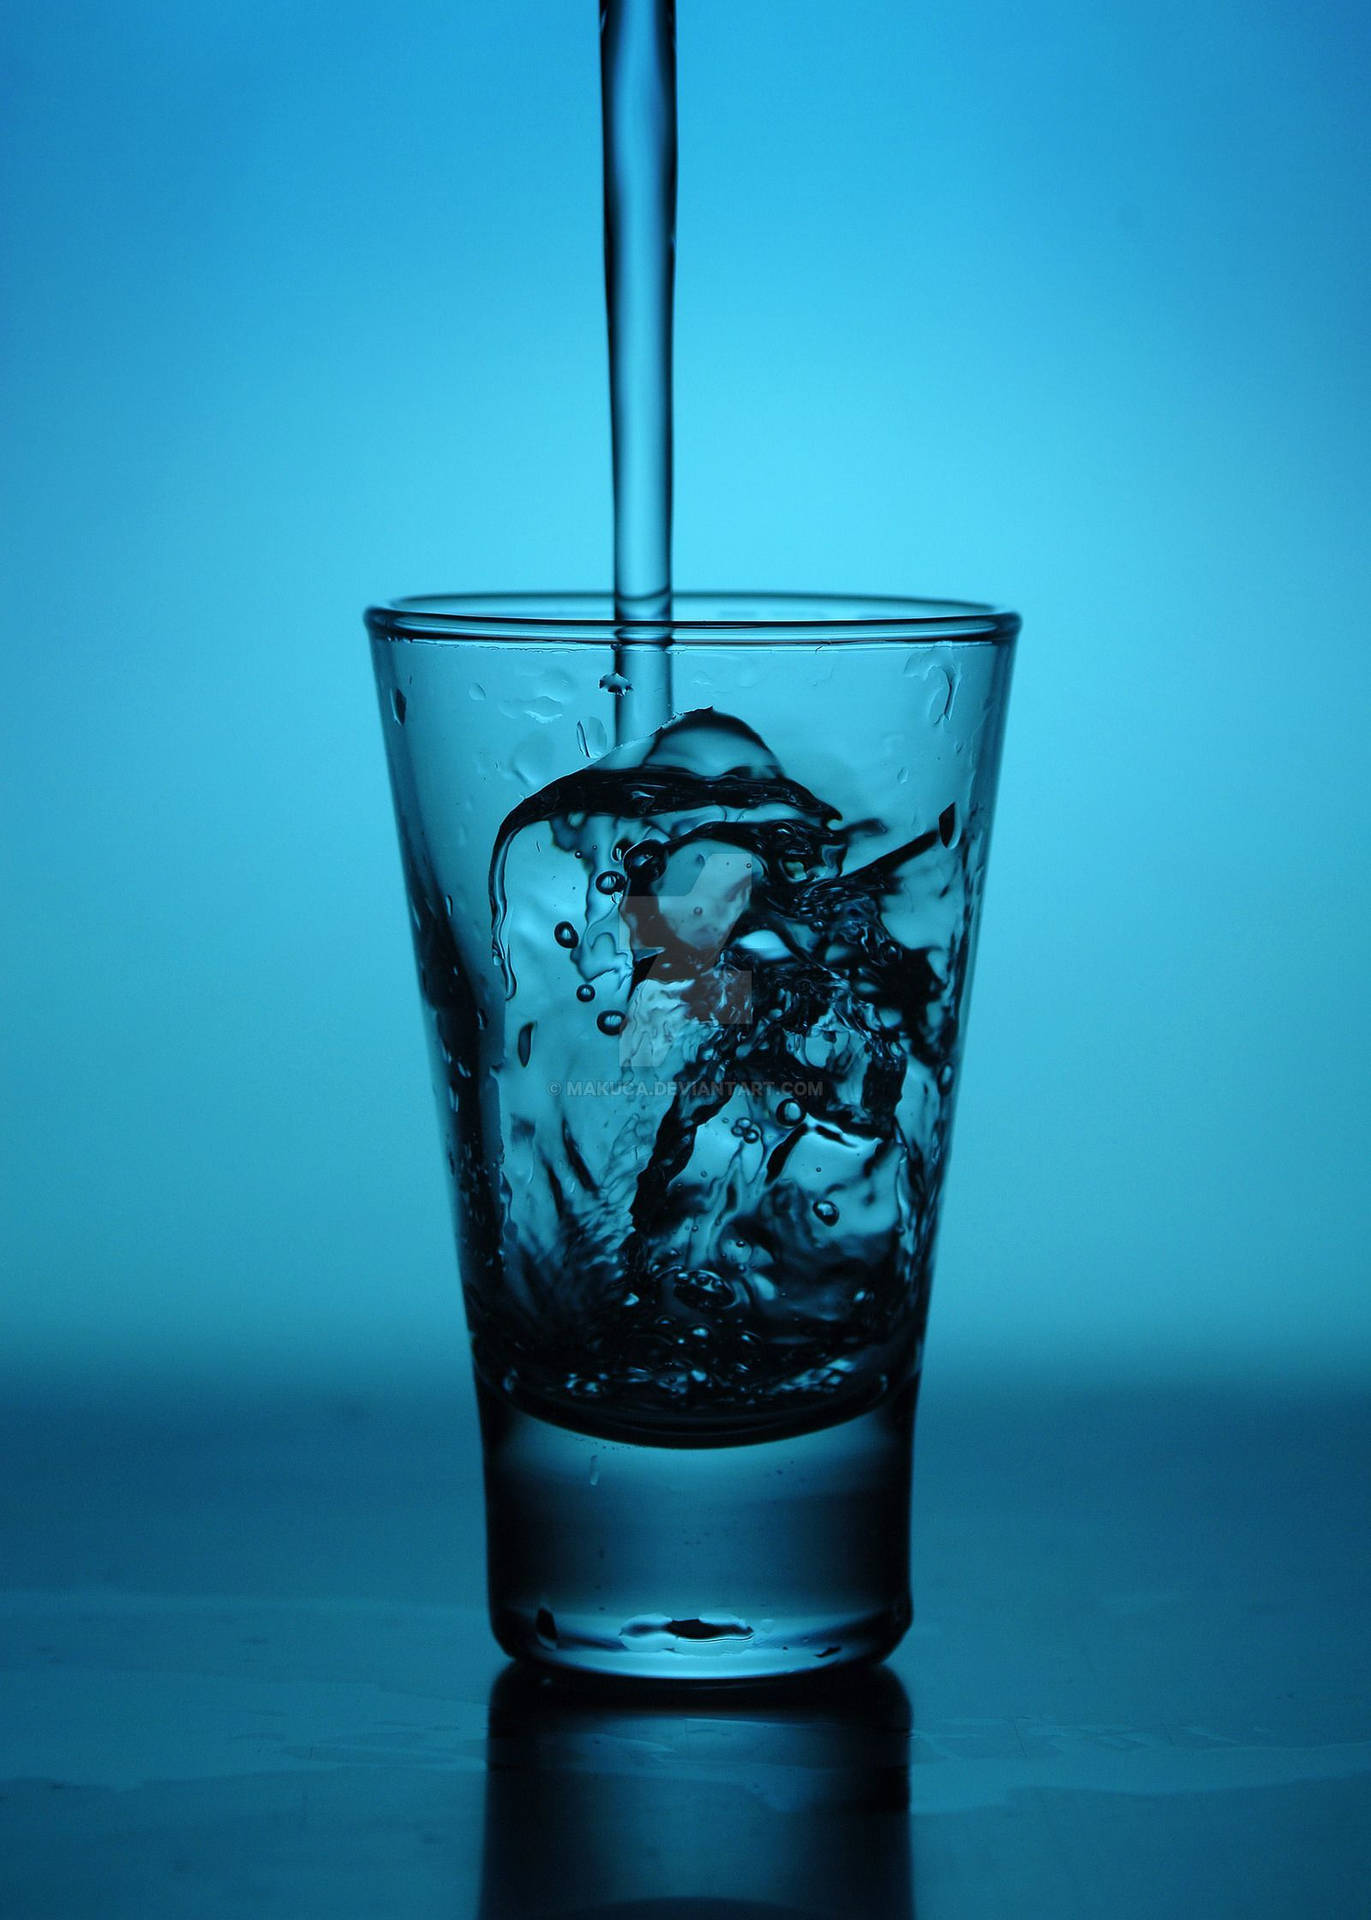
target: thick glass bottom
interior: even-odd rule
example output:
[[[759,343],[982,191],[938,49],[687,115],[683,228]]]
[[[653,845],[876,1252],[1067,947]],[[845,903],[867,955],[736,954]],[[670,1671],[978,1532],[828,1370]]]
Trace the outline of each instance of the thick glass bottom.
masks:
[[[825,1671],[850,1662],[883,1658],[896,1646],[911,1620],[908,1547],[915,1384],[853,1419],[798,1435],[737,1445],[661,1446],[587,1435],[528,1413],[478,1381],[485,1454],[489,1590],[493,1629],[507,1653],[565,1671],[673,1683],[731,1684]]]

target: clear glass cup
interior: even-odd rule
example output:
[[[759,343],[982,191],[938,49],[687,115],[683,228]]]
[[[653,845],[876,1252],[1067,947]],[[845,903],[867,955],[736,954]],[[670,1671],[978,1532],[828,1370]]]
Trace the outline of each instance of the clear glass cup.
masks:
[[[658,627],[619,628],[601,595],[448,596],[400,601],[367,613],[447,1159],[482,1423],[492,1627],[505,1650],[555,1667],[660,1680],[735,1681],[815,1671],[890,1652],[910,1621],[908,1534],[912,1433],[936,1233],[1018,617],[979,604],[777,594],[677,595],[668,656]]]

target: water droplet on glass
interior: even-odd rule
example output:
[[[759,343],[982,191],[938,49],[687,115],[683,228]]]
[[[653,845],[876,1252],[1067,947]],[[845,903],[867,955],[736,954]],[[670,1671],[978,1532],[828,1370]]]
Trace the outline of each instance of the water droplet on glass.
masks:
[[[597,1025],[602,1032],[611,1037],[616,1036],[621,1033],[626,1023],[626,1016],[620,1011],[610,1009],[601,1013],[597,1020]]]
[[[955,696],[956,684],[953,674],[941,665],[933,664],[928,667],[925,677],[925,683],[928,695],[927,714],[928,721],[934,725],[942,724],[950,714]]]
[[[544,784],[556,770],[558,757],[555,747],[546,735],[531,736],[522,741],[509,760],[509,770],[530,792]]]
[[[576,929],[568,922],[564,921],[557,924],[554,933],[554,938],[559,945],[567,949],[572,949],[577,946],[579,939]]]
[[[407,706],[406,696],[399,688],[392,690],[391,699],[391,708],[395,720],[399,725],[404,725],[406,716]]]
[[[535,1023],[529,1022],[522,1026],[517,1037],[517,1053],[521,1065],[527,1067],[530,1062]]]
[[[943,810],[939,817],[938,826],[939,836],[944,846],[950,848],[956,844],[960,834],[958,814],[955,802]]]
[[[525,699],[517,703],[506,703],[514,709],[510,717],[527,716],[539,722],[545,723],[559,716],[562,711],[562,704],[560,700],[543,695],[539,695],[529,699]]]
[[[476,681],[469,686],[469,697],[475,701],[484,701],[487,697],[485,687]]]
[[[619,673],[613,671],[601,677],[599,684],[600,688],[618,698],[623,696],[632,690],[632,683]]]

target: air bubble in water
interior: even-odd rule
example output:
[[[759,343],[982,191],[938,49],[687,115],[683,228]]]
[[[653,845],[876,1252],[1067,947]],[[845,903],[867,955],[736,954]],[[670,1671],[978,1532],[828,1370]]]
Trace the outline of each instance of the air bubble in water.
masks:
[[[595,997],[595,988],[590,982],[584,982],[576,988],[576,996],[579,1001],[587,1004],[593,1001]]]
[[[640,891],[652,886],[661,878],[666,866],[666,853],[660,845],[648,843],[629,850],[623,857],[628,880]]]
[[[530,1062],[535,1023],[529,1022],[522,1026],[517,1037],[517,1053],[521,1065],[527,1067]]]
[[[777,1117],[782,1124],[788,1126],[796,1126],[803,1118],[803,1108],[796,1100],[789,1098],[781,1102],[777,1110]]]
[[[815,1216],[823,1225],[832,1226],[839,1220],[839,1210],[833,1202],[821,1199],[814,1203],[813,1210]]]
[[[632,691],[632,683],[617,671],[613,671],[601,677],[599,684],[601,689],[608,692],[616,698],[620,698]]]
[[[405,722],[407,707],[406,695],[397,687],[391,694],[391,705],[393,716],[396,722],[403,726]]]
[[[606,870],[598,875],[595,883],[598,890],[602,893],[608,895],[614,895],[624,891],[626,884],[625,878],[621,873],[611,870]]]
[[[597,1025],[602,1032],[608,1036],[613,1037],[621,1033],[626,1023],[626,1017],[623,1012],[611,1009],[601,1013],[597,1020]]]
[[[554,938],[559,945],[568,950],[573,949],[579,944],[579,936],[576,930],[568,921],[559,922],[554,931]]]

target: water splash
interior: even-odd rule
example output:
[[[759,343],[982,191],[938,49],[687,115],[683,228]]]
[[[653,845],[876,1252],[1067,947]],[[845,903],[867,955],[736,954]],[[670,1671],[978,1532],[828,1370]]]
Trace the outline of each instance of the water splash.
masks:
[[[503,822],[490,868],[494,951],[505,975],[507,1032],[539,1039],[516,1047],[495,1074],[502,1167],[498,1253],[484,1264],[495,1284],[468,1283],[479,1365],[521,1397],[638,1431],[679,1418],[737,1428],[790,1409],[830,1419],[884,1389],[922,1330],[969,934],[968,835],[953,808],[904,843],[864,861],[863,843],[890,842],[882,822],[848,821],[783,769],[761,739],[737,718],[704,708],[526,797]]]

